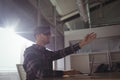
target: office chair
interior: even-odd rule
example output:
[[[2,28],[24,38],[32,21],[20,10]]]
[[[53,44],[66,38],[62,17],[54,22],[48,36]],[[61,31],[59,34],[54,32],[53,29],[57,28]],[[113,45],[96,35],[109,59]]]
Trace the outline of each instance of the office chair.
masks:
[[[21,64],[16,64],[17,69],[20,79],[21,80],[26,80],[26,73],[23,68],[23,65]]]

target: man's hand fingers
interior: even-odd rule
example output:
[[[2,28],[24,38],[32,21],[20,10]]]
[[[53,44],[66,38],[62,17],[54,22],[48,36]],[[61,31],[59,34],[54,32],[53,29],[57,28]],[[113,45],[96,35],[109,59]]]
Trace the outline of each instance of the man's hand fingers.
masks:
[[[92,33],[86,35],[84,39],[80,42],[80,47],[81,47],[87,44],[92,41],[96,38],[96,33],[92,32]]]
[[[96,38],[96,33],[92,32],[92,33],[86,35],[85,40],[85,41],[90,40]]]

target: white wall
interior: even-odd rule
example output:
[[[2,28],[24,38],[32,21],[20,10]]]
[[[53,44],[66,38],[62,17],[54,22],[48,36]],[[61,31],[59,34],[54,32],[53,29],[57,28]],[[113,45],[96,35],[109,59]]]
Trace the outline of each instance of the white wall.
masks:
[[[120,36],[120,25],[113,25],[115,26],[110,26],[95,28],[89,29],[85,29],[70,31],[66,31],[65,34],[65,47],[69,46],[69,41],[83,39],[85,35],[91,32],[95,32],[97,34],[97,38],[108,37],[116,36]],[[66,65],[65,68],[66,66],[66,70],[67,70],[71,69],[70,62],[70,56],[67,56],[65,60],[67,61],[65,61]]]

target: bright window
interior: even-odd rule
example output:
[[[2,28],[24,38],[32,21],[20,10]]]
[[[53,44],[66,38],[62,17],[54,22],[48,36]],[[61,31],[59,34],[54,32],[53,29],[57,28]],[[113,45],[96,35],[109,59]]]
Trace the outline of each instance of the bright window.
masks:
[[[7,71],[7,72],[12,71],[16,71],[16,64],[18,64],[22,63],[23,59],[23,53],[26,47],[27,47],[33,44],[34,43],[20,36],[9,30],[4,29],[0,28],[0,72]]]

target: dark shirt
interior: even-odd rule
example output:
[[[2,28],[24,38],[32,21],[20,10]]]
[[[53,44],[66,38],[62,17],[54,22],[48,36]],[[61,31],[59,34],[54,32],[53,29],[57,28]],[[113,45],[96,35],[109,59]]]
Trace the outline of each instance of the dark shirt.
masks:
[[[66,48],[62,50],[55,51],[55,52],[47,50],[45,47],[40,46],[36,44],[33,44],[33,45],[27,48],[26,49],[24,53],[24,61],[23,65],[25,72],[26,70],[27,77],[26,75],[27,79],[25,80],[31,80],[40,79],[46,77],[62,77],[63,75],[63,71],[59,71],[57,70],[58,71],[53,70],[52,65],[53,60],[56,60],[64,57],[68,55],[73,53],[79,49],[80,49],[79,44],[76,44],[72,46]]]

